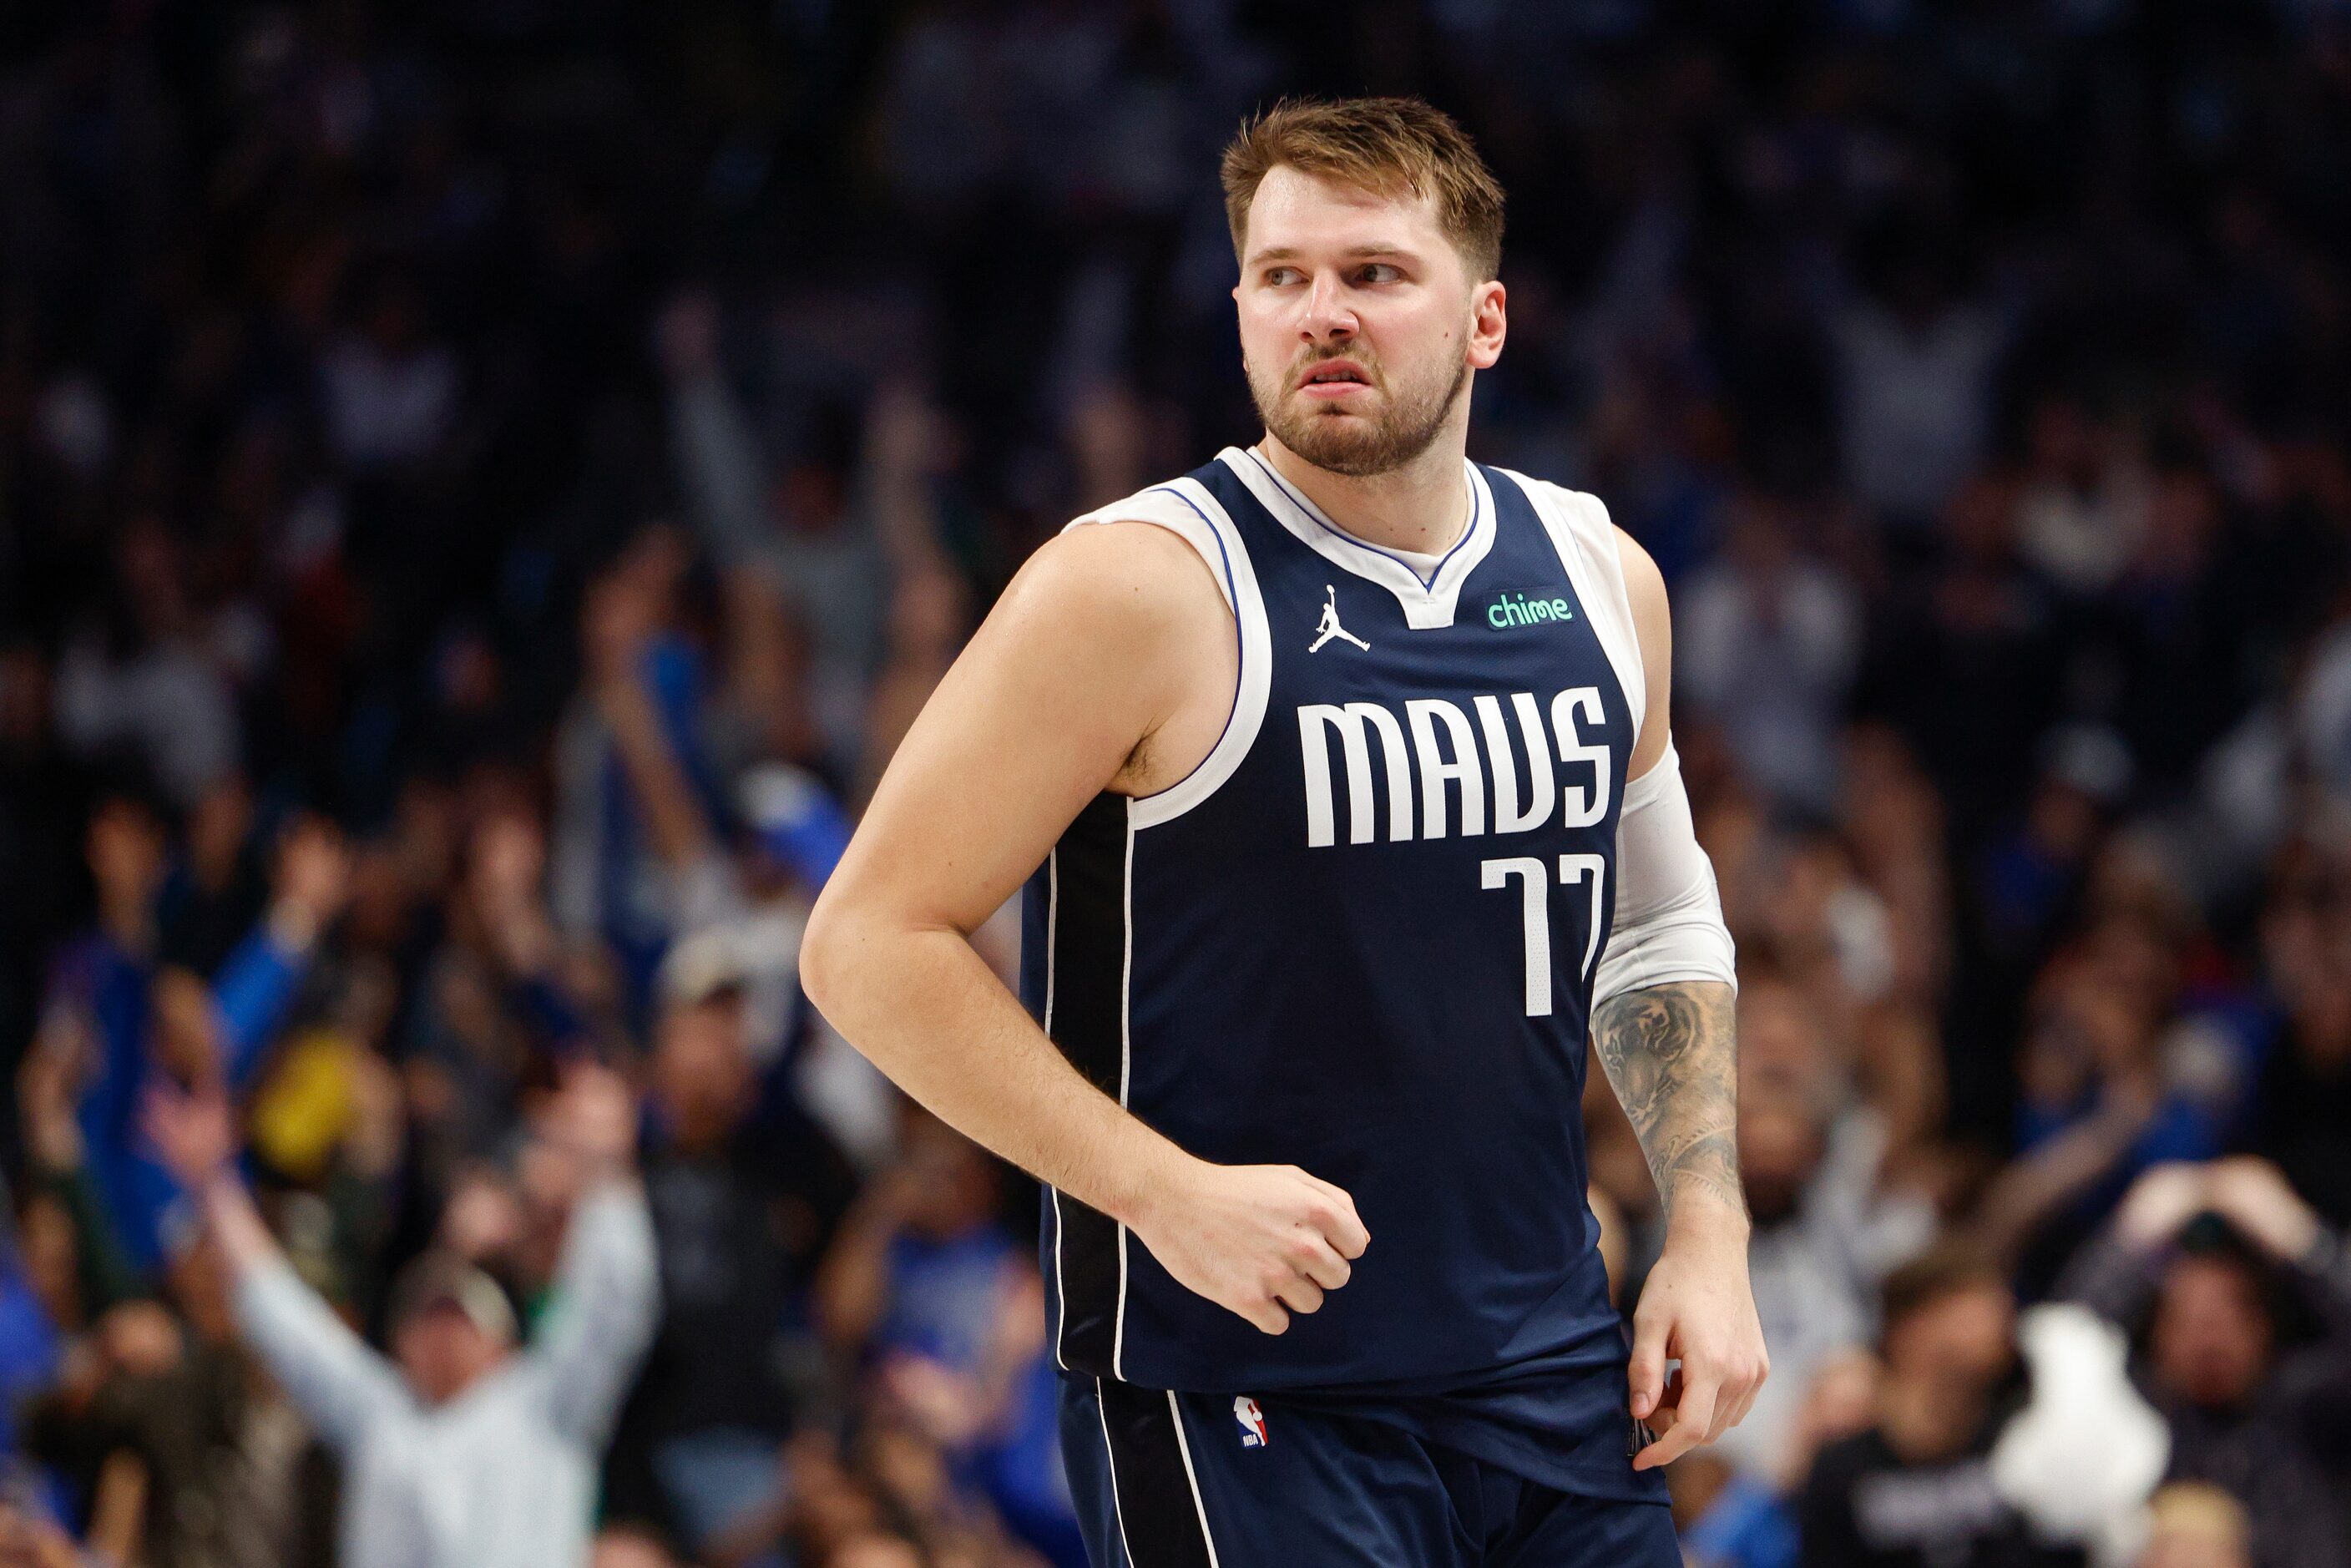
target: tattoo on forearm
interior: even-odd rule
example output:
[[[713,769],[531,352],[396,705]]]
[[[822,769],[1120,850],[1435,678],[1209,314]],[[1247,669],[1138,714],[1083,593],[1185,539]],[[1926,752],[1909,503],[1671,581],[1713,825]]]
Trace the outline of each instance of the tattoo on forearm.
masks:
[[[1599,1059],[1634,1128],[1668,1216],[1678,1196],[1692,1188],[1710,1191],[1744,1209],[1736,1143],[1737,1069],[1732,990],[1719,982],[1681,982],[1623,992],[1594,1010],[1591,1032]]]

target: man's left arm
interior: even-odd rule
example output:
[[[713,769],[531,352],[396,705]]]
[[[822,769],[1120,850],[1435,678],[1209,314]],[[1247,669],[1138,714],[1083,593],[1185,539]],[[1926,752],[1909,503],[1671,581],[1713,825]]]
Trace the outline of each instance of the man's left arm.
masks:
[[[658,1327],[661,1314],[658,1249],[648,1203],[633,1161],[640,1111],[633,1094],[617,1071],[583,1061],[572,1066],[536,1134],[547,1151],[566,1166],[575,1194],[549,1307],[528,1354],[555,1427],[594,1449],[603,1446]]]
[[[1629,1375],[1632,1413],[1658,1434],[1634,1460],[1635,1469],[1652,1469],[1714,1438],[1743,1418],[1769,1369],[1748,1272],[1749,1221],[1738,1167],[1734,959],[1710,864],[1698,846],[1670,736],[1671,624],[1663,580],[1645,550],[1620,531],[1617,537],[1643,660],[1646,706],[1619,816],[1615,920],[1594,988],[1593,1047],[1637,1136],[1658,1190],[1667,1227],[1666,1244],[1636,1304]]]

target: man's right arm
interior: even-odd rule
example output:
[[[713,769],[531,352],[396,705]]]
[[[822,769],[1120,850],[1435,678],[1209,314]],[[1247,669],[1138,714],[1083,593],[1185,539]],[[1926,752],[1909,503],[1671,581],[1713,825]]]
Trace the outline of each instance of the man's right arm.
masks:
[[[1176,781],[1213,744],[1236,678],[1231,622],[1200,559],[1175,534],[1144,523],[1078,528],[1046,546],[1024,567],[928,703],[892,760],[846,855],[820,898],[802,946],[802,979],[811,1000],[845,1037],[911,1095],[977,1142],[1068,1195],[1128,1225],[1180,1282],[1275,1333],[1343,1282],[1366,1239],[1346,1193],[1291,1166],[1216,1167],[1191,1156],[1124,1110],[1074,1069],[970,946],[967,936],[1026,881],[1085,804],[1106,788],[1140,795]]]
[[[413,1408],[403,1384],[389,1362],[361,1341],[295,1272],[258,1213],[235,1168],[236,1137],[228,1102],[217,1080],[185,1092],[166,1085],[152,1090],[144,1108],[144,1127],[166,1166],[200,1204],[211,1235],[228,1269],[233,1310],[245,1341],[327,1443],[348,1452],[388,1422],[405,1418]]]

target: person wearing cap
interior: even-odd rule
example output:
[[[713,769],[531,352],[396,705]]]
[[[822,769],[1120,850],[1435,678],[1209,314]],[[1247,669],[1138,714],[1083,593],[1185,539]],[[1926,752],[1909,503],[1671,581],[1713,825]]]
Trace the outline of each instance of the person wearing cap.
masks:
[[[690,1549],[724,1536],[773,1500],[778,1455],[799,1416],[819,1349],[795,1324],[812,1270],[857,1191],[857,1174],[830,1135],[781,1085],[763,1081],[748,1039],[750,1005],[738,949],[719,932],[707,932],[674,946],[663,972],[664,1006],[652,1039],[642,1172],[659,1251],[664,1318],[619,1423],[606,1469],[606,1517],[653,1523]]]
[[[201,1207],[233,1271],[236,1320],[250,1346],[345,1467],[340,1560],[348,1568],[576,1568],[589,1561],[598,1462],[615,1413],[658,1320],[658,1290],[651,1221],[632,1164],[636,1119],[633,1097],[609,1070],[580,1067],[569,1078],[545,1122],[548,1141],[577,1165],[580,1182],[551,1301],[530,1344],[520,1347],[514,1314],[495,1281],[455,1255],[429,1251],[409,1266],[392,1293],[389,1358],[368,1346],[295,1274],[235,1172],[236,1141],[228,1103],[218,1087],[157,1091],[147,1107],[149,1134]]]

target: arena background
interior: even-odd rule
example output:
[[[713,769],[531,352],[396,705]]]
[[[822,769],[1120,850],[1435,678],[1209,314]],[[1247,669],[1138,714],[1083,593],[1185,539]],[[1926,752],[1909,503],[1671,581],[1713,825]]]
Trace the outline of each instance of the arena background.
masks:
[[[891,747],[1011,570],[1067,517],[1255,436],[1236,350],[1215,156],[1244,112],[1286,93],[1419,92],[1463,120],[1510,190],[1508,353],[1477,385],[1471,454],[1594,492],[1660,561],[1676,601],[1678,743],[1740,950],[1745,1145],[1773,1384],[1746,1427],[1673,1476],[1690,1559],[1715,1564],[2350,1564],[2351,1265],[2351,11],[2325,0],[1870,0],[1411,4],[445,0],[266,6],[122,0],[0,10],[0,1058],[9,1068],[10,1240],[0,1251],[0,1563],[332,1563],[338,1469],[241,1348],[221,1263],[142,1139],[138,1098],[156,1078],[233,1067],[249,1176],[302,1278],[380,1336],[389,1281],[428,1246],[483,1263],[529,1322],[544,1304],[570,1206],[554,1128],[584,1062],[617,1067],[639,1106],[666,1318],[604,1458],[599,1564],[1079,1565],[1050,1425],[1029,1186],[901,1109],[796,994],[799,922]],[[2056,1541],[1989,1454],[2064,1370],[2016,1361],[2011,1306],[2055,1301],[2125,1325],[2138,1394],[2159,1416],[2167,1484]],[[1604,1088],[1593,1104],[1595,1195],[1627,1301],[1657,1240],[1654,1194]]]

